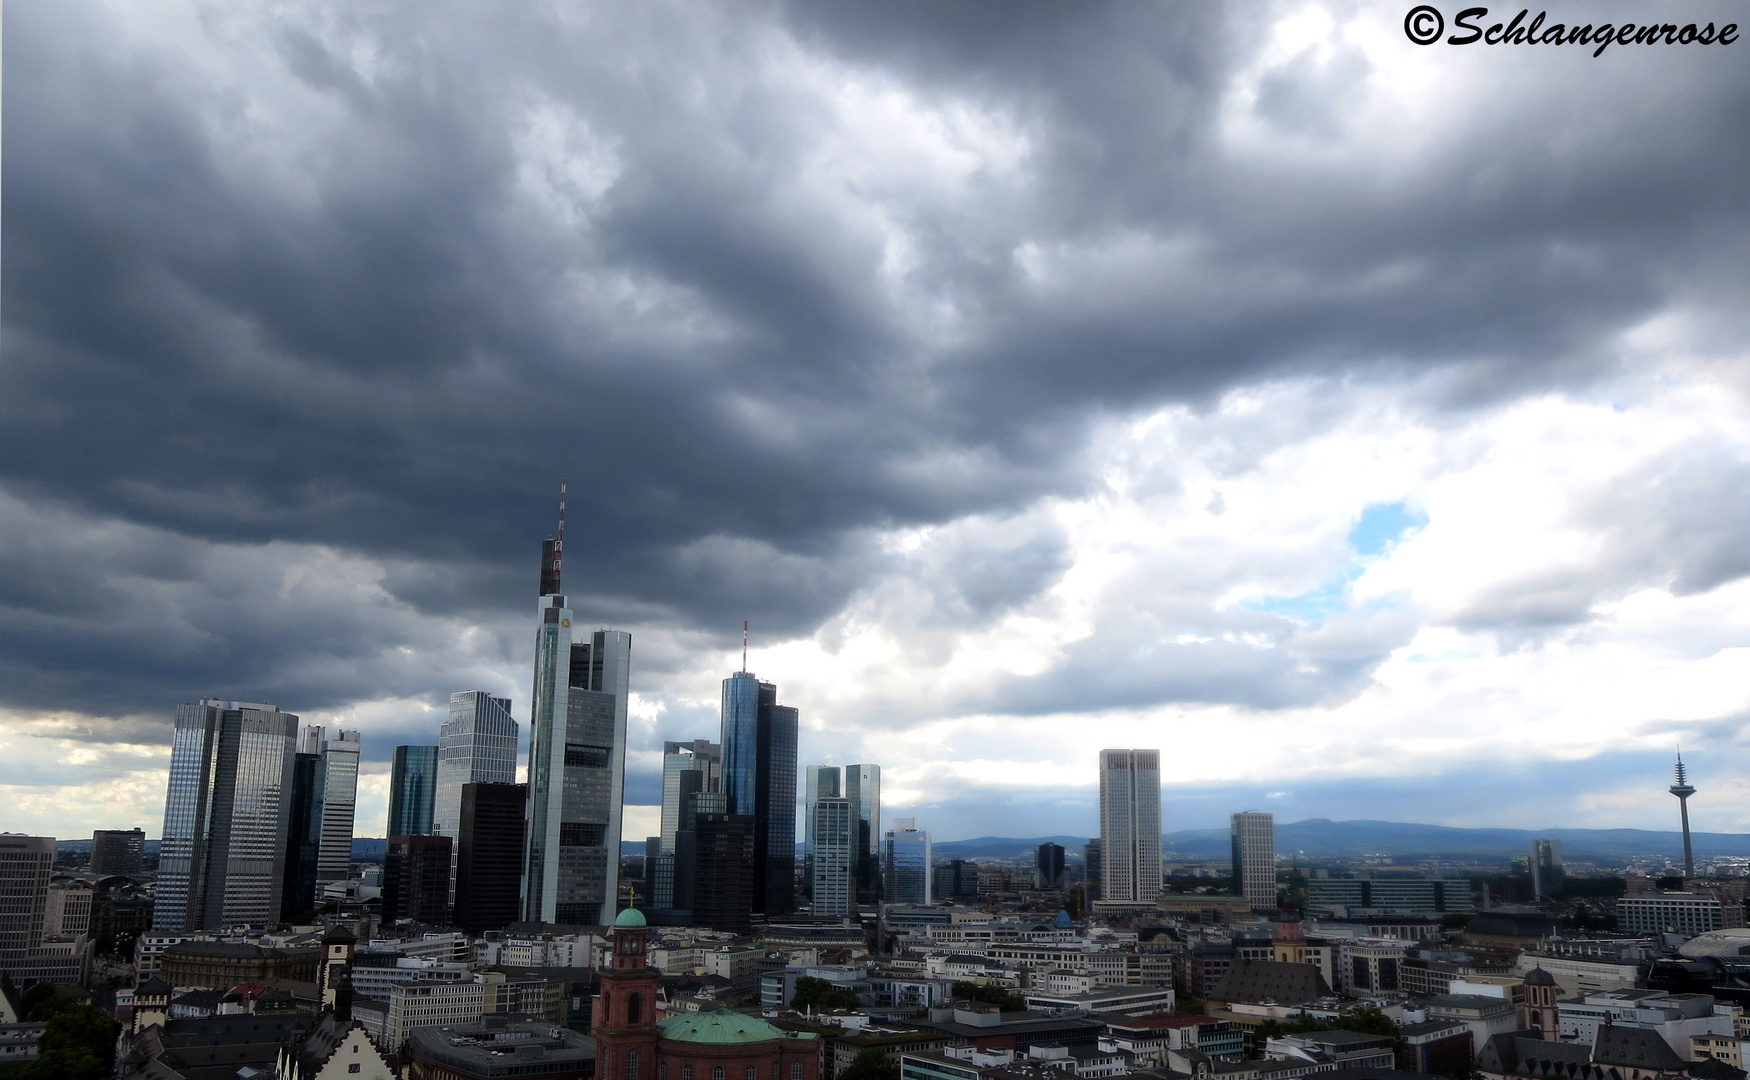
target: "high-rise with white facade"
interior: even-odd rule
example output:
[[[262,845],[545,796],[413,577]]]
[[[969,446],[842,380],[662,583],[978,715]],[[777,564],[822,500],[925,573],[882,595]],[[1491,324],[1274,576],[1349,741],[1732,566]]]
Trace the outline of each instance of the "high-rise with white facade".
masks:
[[[1159,750],[1126,749],[1100,751],[1101,896],[1104,901],[1152,901],[1159,897],[1162,881]]]
[[[519,726],[510,714],[511,701],[476,689],[451,693],[448,720],[440,727],[432,816],[432,831],[457,839],[462,811],[462,786],[469,783],[515,783]]]
[[[172,930],[216,929],[275,922],[279,919],[299,717],[270,704],[207,699],[177,707],[154,907],[154,928]]]
[[[310,726],[305,729],[304,753],[320,752],[323,763],[323,799],[321,809],[321,837],[317,861],[316,882],[320,884],[347,880],[350,874],[360,747],[360,732],[341,730],[335,739],[325,739],[322,726]]]
[[[882,854],[881,773],[880,766],[875,764],[852,764],[844,767],[843,794],[851,802],[854,818],[853,827],[856,831],[857,862],[855,872],[858,879],[859,903],[877,903],[881,898],[881,858]]]
[[[675,849],[675,839],[689,794],[721,791],[722,747],[706,739],[697,739],[689,741],[664,741],[663,776],[660,832],[662,852],[672,854]]]
[[[573,613],[561,591],[564,519],[564,488],[558,536],[544,543],[531,712],[528,825],[523,860],[522,907],[525,921],[609,925],[616,919],[631,637],[627,631],[597,630],[580,641],[573,641]]]
[[[31,955],[41,944],[44,933],[55,848],[54,838],[0,833],[0,971],[11,972],[27,964]]]
[[[1245,897],[1254,911],[1267,912],[1277,910],[1276,869],[1274,847],[1273,813],[1249,811],[1232,814],[1230,824],[1230,835],[1232,854],[1232,886],[1234,894]]]
[[[894,828],[884,835],[884,902],[892,904],[927,904],[931,902],[933,882],[931,839],[927,831],[918,830],[914,818],[895,818]]]
[[[831,794],[814,797],[809,808],[809,832],[814,838],[810,872],[813,915],[848,916],[856,914],[855,855],[855,827],[853,811],[849,799]]]

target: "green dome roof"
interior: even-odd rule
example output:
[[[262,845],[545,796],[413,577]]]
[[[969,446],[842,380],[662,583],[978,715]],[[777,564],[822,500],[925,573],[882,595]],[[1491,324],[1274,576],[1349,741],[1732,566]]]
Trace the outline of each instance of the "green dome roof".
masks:
[[[646,919],[638,909],[630,907],[618,914],[614,924],[617,927],[643,927],[647,925]]]
[[[761,1043],[796,1037],[757,1017],[720,1009],[708,1012],[682,1013],[666,1018],[658,1023],[661,1038],[681,1042],[711,1044],[746,1044]]]

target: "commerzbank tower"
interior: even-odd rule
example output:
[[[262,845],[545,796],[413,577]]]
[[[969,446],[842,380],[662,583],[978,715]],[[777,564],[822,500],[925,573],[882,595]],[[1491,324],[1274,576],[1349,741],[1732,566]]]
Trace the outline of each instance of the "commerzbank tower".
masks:
[[[524,863],[522,906],[525,920],[559,924],[608,925],[616,918],[631,634],[603,629],[586,634],[574,628],[574,614],[562,590],[566,485],[561,483],[558,533],[543,543],[530,727],[529,810]]]

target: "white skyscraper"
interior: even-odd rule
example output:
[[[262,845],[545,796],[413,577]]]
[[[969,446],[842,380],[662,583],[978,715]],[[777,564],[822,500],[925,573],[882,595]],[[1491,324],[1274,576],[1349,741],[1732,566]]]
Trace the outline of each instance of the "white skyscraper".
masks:
[[[814,837],[811,876],[813,903],[812,911],[814,915],[849,916],[856,913],[856,892],[854,875],[856,864],[854,813],[849,799],[832,795],[821,795],[814,799],[810,808],[809,833]]]
[[[1277,910],[1276,868],[1274,848],[1273,813],[1249,811],[1232,814],[1231,822],[1232,870],[1234,895],[1245,896],[1254,911],[1267,912]]]
[[[679,828],[686,796],[695,792],[715,792],[721,790],[722,747],[706,739],[698,739],[690,741],[664,741],[663,776],[660,832],[662,853],[673,854],[675,850],[675,835]]]
[[[573,614],[561,590],[565,498],[562,484],[559,532],[544,544],[531,713],[528,826],[525,841],[522,905],[525,921],[609,925],[616,919],[631,635],[623,631],[598,630],[582,642],[573,642]]]
[[[1153,901],[1160,895],[1162,878],[1159,750],[1102,750],[1099,756],[1100,778],[1100,812],[1102,849],[1101,896],[1106,901]]]
[[[433,831],[456,840],[461,819],[463,785],[469,783],[515,783],[516,777],[518,726],[510,714],[511,701],[476,689],[451,693],[449,703],[449,719],[441,726],[432,820]]]
[[[348,880],[350,869],[360,748],[360,732],[341,730],[335,739],[325,740],[322,726],[310,726],[305,729],[306,752],[319,752],[322,756],[324,774],[321,831],[316,878],[318,884]]]
[[[175,724],[153,916],[155,929],[190,930],[266,924],[279,920],[299,718],[271,704],[212,700],[178,706]]]
[[[812,809],[819,799],[840,797],[842,769],[838,766],[811,765],[804,768],[804,827],[805,837],[804,864],[812,859],[815,842],[815,822]],[[856,829],[851,834],[856,837]]]

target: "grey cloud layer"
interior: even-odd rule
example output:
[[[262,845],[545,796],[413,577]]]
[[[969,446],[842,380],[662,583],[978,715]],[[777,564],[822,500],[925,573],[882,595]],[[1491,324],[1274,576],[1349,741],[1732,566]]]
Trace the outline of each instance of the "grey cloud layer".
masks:
[[[1450,364],[1450,403],[1589,378],[1610,365],[1601,344],[1682,296],[1698,325],[1733,328],[1744,287],[1748,72],[1734,55],[1496,56],[1454,80],[1436,141],[1414,153],[1394,150],[1416,130],[1354,130],[1371,71],[1359,53],[1304,54],[1258,76],[1255,115],[1287,152],[1254,158],[1222,142],[1220,123],[1271,9],[1117,5],[747,5],[726,9],[649,5],[479,12],[439,6],[208,10],[174,46],[149,44],[93,7],[12,4],[5,12],[4,364],[0,371],[0,481],[12,495],[1,629],[12,665],[5,704],[130,714],[227,684],[304,679],[321,697],[430,691],[431,671],[398,667],[383,643],[418,641],[378,608],[509,625],[533,587],[532,542],[550,529],[553,480],[572,478],[571,586],[602,619],[717,629],[751,617],[775,636],[809,632],[888,565],[870,530],[1006,511],[1091,484],[1082,453],[1092,419],[1310,371],[1363,380]],[[1235,698],[1262,705],[1321,699],[1396,642],[1311,644],[1268,672],[1200,654],[1183,668],[1088,672],[1116,700]],[[960,110],[969,126],[1019,147],[941,183],[875,174],[823,180],[822,146],[874,163],[892,134],[847,105],[888,94]],[[1046,530],[951,569],[959,618],[987,618],[1051,582],[1064,556]],[[384,561],[383,598],[325,601],[259,627],[244,612],[312,551],[312,544]],[[1683,565],[1692,587],[1744,572],[1731,524]],[[66,545],[53,509],[145,528]],[[1311,682],[1293,671],[1311,655],[1325,666]]]

